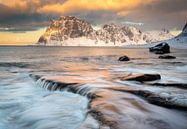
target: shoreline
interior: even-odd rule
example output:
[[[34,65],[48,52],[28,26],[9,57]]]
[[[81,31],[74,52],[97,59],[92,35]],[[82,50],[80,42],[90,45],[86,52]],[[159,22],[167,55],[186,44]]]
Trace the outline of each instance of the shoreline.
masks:
[[[132,49],[149,49],[147,48],[152,47],[158,44],[158,43],[156,44],[139,45],[135,45],[119,46],[53,46],[37,45],[23,45],[15,46],[17,45],[11,46],[1,45],[0,47],[8,47],[6,48],[10,47],[8,48],[15,47],[36,47],[43,48],[41,47],[51,48],[49,47],[54,48],[58,47],[63,48],[79,48],[77,47],[82,48],[110,48],[108,49],[115,48],[113,49],[117,48]],[[187,44],[184,45],[186,46],[182,45],[173,45],[169,44],[172,49],[187,49]]]

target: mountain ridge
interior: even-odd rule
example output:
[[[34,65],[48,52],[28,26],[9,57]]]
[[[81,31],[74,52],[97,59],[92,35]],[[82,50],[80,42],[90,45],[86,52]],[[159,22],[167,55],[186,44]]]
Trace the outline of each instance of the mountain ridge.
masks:
[[[162,40],[166,40],[173,37],[169,32],[170,31],[164,31],[158,32],[157,36],[160,36],[159,40],[155,36],[148,33],[143,32],[137,28],[132,26],[120,26],[113,23],[109,24],[105,24],[101,29],[95,30],[93,28],[91,24],[84,20],[71,16],[63,16],[58,20],[51,20],[50,26],[46,29],[46,31],[39,39],[37,45],[62,46],[120,46],[140,44],[146,44],[150,42],[158,42],[156,41]]]

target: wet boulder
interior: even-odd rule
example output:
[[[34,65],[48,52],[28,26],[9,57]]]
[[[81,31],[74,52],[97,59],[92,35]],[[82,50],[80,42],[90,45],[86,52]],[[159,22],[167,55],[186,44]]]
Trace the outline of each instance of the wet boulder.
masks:
[[[123,56],[119,57],[118,61],[130,61],[130,58],[126,56]]]
[[[170,47],[167,43],[163,42],[164,43],[161,43],[153,47],[149,48],[150,53],[151,52],[154,52],[156,54],[161,54],[170,53]]]
[[[167,55],[163,56],[159,56],[159,59],[176,59],[176,57],[174,56]]]
[[[187,83],[169,83],[165,82],[167,83],[154,83],[149,85],[156,86],[169,87],[174,87],[183,89],[187,89]]]
[[[158,54],[160,55],[163,54],[166,54],[162,51],[157,51],[153,53]]]
[[[153,81],[161,79],[161,76],[158,74],[131,74],[126,76],[120,77],[120,80],[135,81],[143,82],[148,81]]]
[[[157,91],[153,89],[154,90],[148,89],[147,90],[140,88],[142,89],[137,89],[122,87],[112,87],[111,90],[129,93],[139,96],[143,98],[149,102],[149,103],[161,106],[170,108],[174,108],[178,109],[187,110],[187,95],[182,92],[178,94],[174,93],[171,93],[171,91],[168,91],[163,89],[163,91],[161,90]]]

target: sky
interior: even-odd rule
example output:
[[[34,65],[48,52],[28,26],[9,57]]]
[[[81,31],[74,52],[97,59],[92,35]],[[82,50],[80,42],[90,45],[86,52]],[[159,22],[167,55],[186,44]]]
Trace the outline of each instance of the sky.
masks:
[[[89,22],[95,27],[99,27],[106,23],[114,23],[122,25],[131,25],[137,27],[143,31],[167,29],[171,31],[173,34],[177,34],[183,27],[187,21],[187,0],[0,0],[0,45],[20,45],[31,44],[36,43],[40,36],[44,33],[47,26],[48,26],[51,19],[59,19],[60,16],[65,16],[69,15],[84,19]]]

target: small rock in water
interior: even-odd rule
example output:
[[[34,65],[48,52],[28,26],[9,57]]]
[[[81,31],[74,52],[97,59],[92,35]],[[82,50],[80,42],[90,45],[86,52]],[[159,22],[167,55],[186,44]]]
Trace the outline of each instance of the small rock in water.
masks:
[[[126,56],[121,56],[123,57],[119,57],[118,61],[130,61],[130,58]]]
[[[159,59],[176,59],[176,57],[174,56],[167,55],[163,56],[159,56]]]
[[[153,47],[149,48],[150,53],[151,52],[154,52],[156,54],[161,54],[170,53],[170,47],[167,43],[163,42],[164,43],[161,43]]]
[[[136,81],[142,82],[147,81],[154,81],[162,78],[161,77],[159,74],[133,74],[135,75],[131,75],[120,77],[121,80]]]

